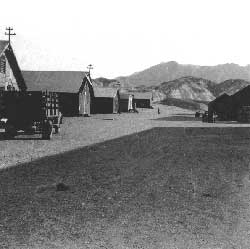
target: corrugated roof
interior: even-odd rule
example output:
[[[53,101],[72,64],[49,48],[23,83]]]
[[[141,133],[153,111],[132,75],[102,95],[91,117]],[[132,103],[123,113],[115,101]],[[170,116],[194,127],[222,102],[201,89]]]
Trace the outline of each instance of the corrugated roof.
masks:
[[[28,92],[29,91],[43,91],[64,92],[68,92],[77,93],[79,90],[83,81],[83,79],[86,75],[86,72],[74,71],[22,71],[27,87]]]
[[[111,98],[115,97],[118,91],[119,90],[114,88],[100,87],[94,86],[93,88],[94,92],[94,96],[97,97],[106,97]]]
[[[129,96],[132,95],[133,97],[133,94],[131,93],[120,93],[119,96],[120,94],[120,99],[129,99]]]
[[[8,44],[8,41],[4,40],[0,40],[0,54],[1,54]]]
[[[133,92],[134,98],[135,99],[151,99],[152,97],[152,93],[150,92],[144,92],[146,93],[142,92]]]

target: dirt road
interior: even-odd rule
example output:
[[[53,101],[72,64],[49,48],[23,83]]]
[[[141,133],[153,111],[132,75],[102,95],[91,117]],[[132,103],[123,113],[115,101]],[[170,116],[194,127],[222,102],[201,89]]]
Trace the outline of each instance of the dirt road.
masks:
[[[250,127],[249,124],[237,124],[232,123],[228,124],[213,124],[203,123],[199,120],[195,119],[193,112],[175,107],[160,106],[161,112],[160,116],[157,113],[157,105],[154,109],[140,109],[139,114],[133,113],[132,114],[124,113],[120,115],[116,114],[102,115],[93,115],[88,118],[81,117],[71,118],[64,118],[64,123],[62,127],[60,135],[55,135],[51,141],[45,141],[40,139],[40,135],[31,136],[19,135],[13,140],[4,140],[0,141],[0,168],[1,168],[35,160],[35,159],[64,152],[85,146],[93,145],[93,144],[135,133],[145,130],[157,127]]]

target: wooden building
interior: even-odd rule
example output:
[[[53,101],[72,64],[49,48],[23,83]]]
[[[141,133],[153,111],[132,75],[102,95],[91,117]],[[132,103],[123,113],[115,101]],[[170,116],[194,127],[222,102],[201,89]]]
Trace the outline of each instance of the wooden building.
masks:
[[[246,86],[246,87],[240,90],[233,95],[230,96],[226,94],[224,94],[220,96],[213,101],[209,103],[208,108],[208,115],[209,121],[211,118],[213,113],[217,114],[219,120],[238,121],[242,122],[240,121],[244,120],[244,116],[248,110],[250,105],[250,86]]]
[[[208,104],[208,121],[212,121],[213,120],[213,116],[214,114],[217,115],[218,120],[225,121],[233,120],[234,118],[233,111],[232,113],[233,105],[233,101],[232,97],[225,93],[224,93]]]
[[[141,92],[135,92],[133,93],[134,97],[133,101],[136,108],[151,108],[152,93],[148,92],[143,93]]]
[[[22,71],[27,87],[27,91],[49,91],[58,93],[59,99],[60,110],[64,116],[76,116],[80,115],[89,116],[90,114],[91,106],[94,95],[93,90],[92,83],[88,73],[84,72],[74,71]]]
[[[134,95],[129,93],[120,93],[120,112],[128,112],[134,109],[135,108],[133,99],[134,97]]]
[[[0,91],[9,91],[13,90],[20,91],[24,91],[27,89],[22,73],[20,69],[15,55],[11,45],[8,41],[2,40],[0,40]]]
[[[250,106],[250,86],[246,86],[246,87],[237,92],[233,95],[232,96],[232,103],[231,110],[233,118],[233,120],[237,120],[240,121],[239,119],[239,115],[242,109],[247,106]]]
[[[91,113],[101,113],[105,114],[110,113],[118,113],[119,111],[119,105],[120,101],[119,90],[114,88],[102,87],[93,86],[94,94],[93,104],[91,109]]]

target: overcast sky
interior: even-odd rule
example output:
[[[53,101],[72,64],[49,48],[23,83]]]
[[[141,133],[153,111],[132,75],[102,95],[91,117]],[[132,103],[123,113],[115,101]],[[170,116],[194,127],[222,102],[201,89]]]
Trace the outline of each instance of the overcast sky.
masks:
[[[4,33],[7,26],[12,26],[17,35],[11,40],[20,65],[22,69],[31,70],[86,70],[86,66],[90,63],[94,65],[93,76],[115,77],[123,75],[128,75],[159,63],[173,60],[183,64],[213,65],[225,63],[237,63],[241,65],[250,64],[250,5],[249,0],[91,0],[87,1],[83,0],[10,0],[1,2],[0,29],[0,39],[5,39]]]

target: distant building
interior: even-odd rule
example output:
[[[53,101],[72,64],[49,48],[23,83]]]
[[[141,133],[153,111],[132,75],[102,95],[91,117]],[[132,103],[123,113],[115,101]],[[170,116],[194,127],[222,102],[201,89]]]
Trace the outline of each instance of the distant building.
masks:
[[[211,121],[213,120],[213,115],[217,115],[217,119],[223,121],[229,120],[233,120],[234,118],[233,111],[232,113],[233,107],[233,101],[232,97],[225,93],[223,94],[212,101],[208,104],[208,120]]]
[[[243,107],[250,106],[250,86],[246,86],[246,87],[237,92],[233,95],[232,96],[232,108],[231,106],[233,118],[235,120],[239,120],[239,114]]]
[[[152,93],[148,92],[133,92],[134,97],[133,102],[134,100],[134,104],[136,108],[151,108]]]
[[[249,119],[250,121],[250,113],[245,113],[249,111],[250,101],[250,86],[246,86],[246,87],[240,90],[234,94],[230,96],[226,94],[223,94],[208,104],[208,111],[209,121],[212,117],[213,113],[217,114],[219,120],[241,121],[247,118],[243,116],[249,115],[248,121]]]
[[[93,104],[92,106],[91,113],[101,113],[105,114],[110,113],[118,113],[119,111],[120,98],[119,91],[119,90],[115,88],[99,87],[95,86],[93,87],[94,95]]]
[[[128,112],[134,109],[135,105],[134,107],[134,101],[133,103],[134,96],[133,94],[125,93],[120,93],[120,112]]]
[[[105,113],[118,113],[119,109],[119,93],[118,89],[112,88],[108,88],[97,86],[92,80],[87,72],[71,71],[23,71],[24,78],[27,84],[28,91],[49,91],[58,93],[59,97],[59,103],[61,111],[64,116],[89,116],[90,114]]]
[[[13,90],[20,91],[25,91],[27,88],[21,71],[18,64],[16,57],[12,48],[8,41],[2,40],[0,40],[0,91],[9,91]]]
[[[59,96],[59,103],[61,111],[64,116],[75,116],[82,115],[86,116],[90,115],[91,106],[94,95],[93,90],[92,83],[88,73],[84,72],[74,71],[23,71],[23,75],[27,86],[27,91],[46,91],[57,92]]]

